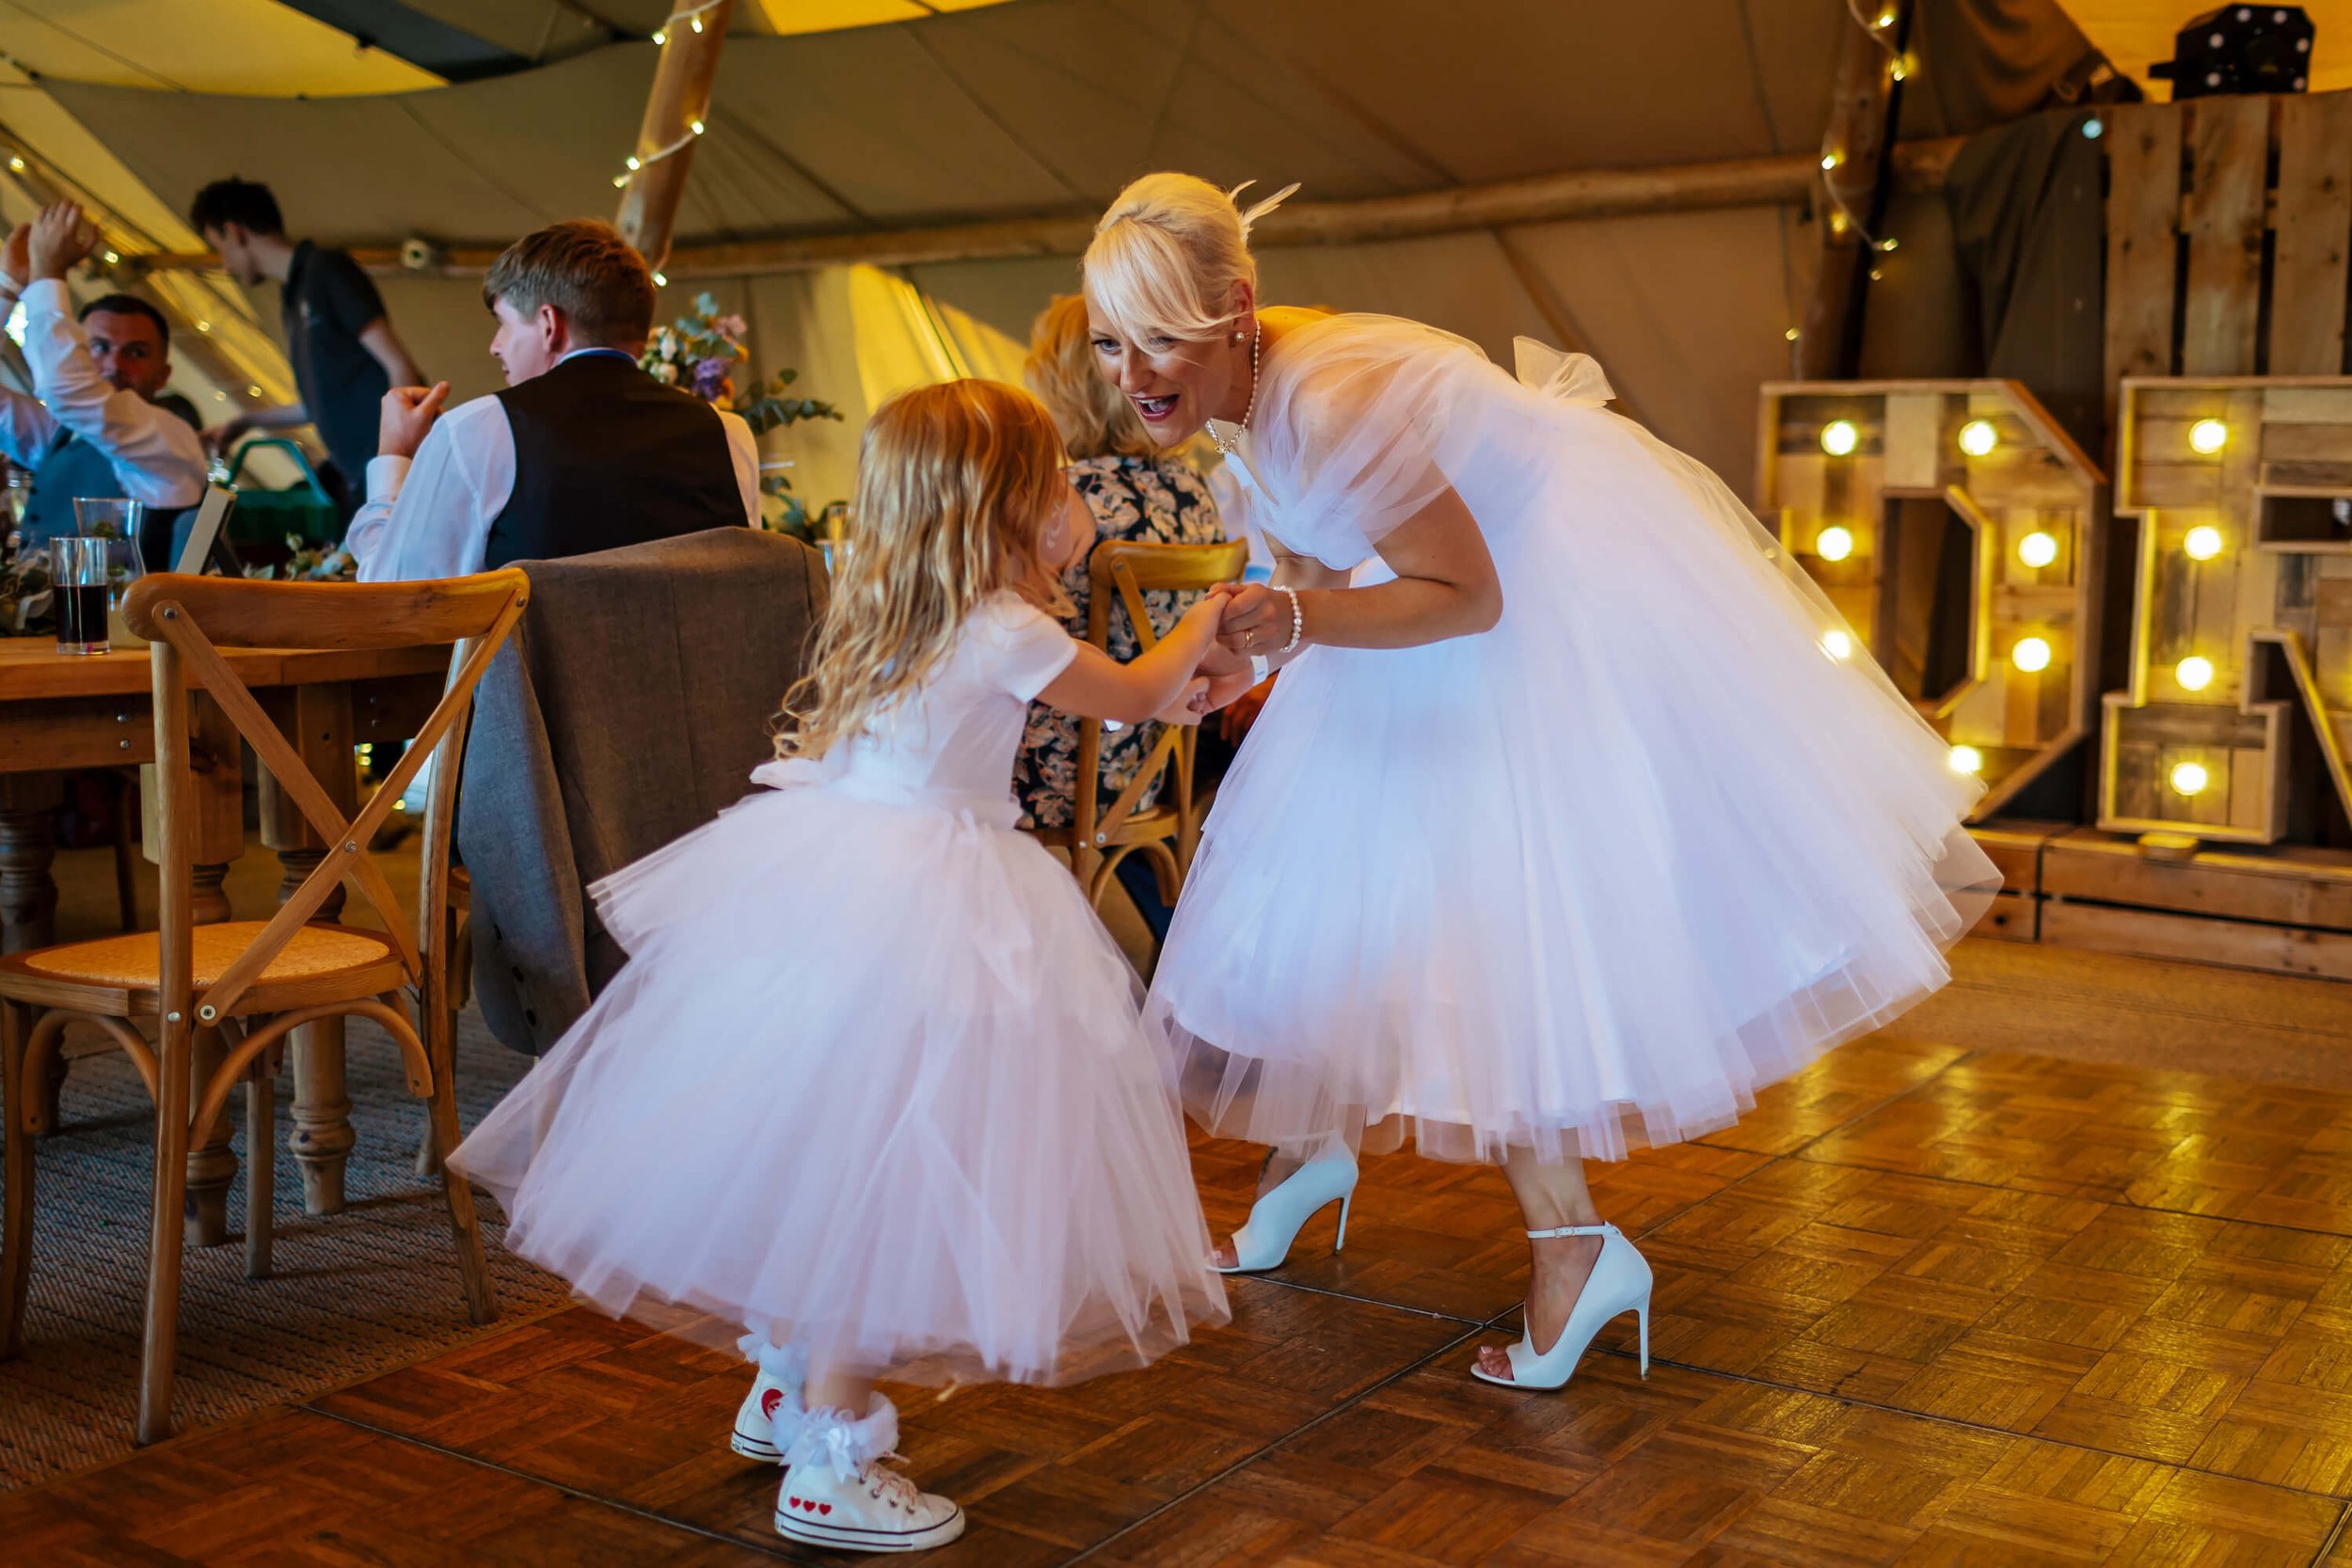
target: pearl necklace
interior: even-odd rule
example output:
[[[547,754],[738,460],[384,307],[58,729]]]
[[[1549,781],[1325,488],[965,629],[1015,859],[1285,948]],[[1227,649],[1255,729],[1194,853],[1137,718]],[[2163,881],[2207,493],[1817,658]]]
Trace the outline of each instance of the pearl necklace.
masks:
[[[1247,433],[1250,416],[1254,409],[1254,401],[1259,380],[1259,368],[1263,328],[1262,322],[1253,314],[1253,329],[1251,342],[1251,368],[1249,394],[1244,412],[1236,427],[1238,433]],[[1215,447],[1222,456],[1234,456],[1235,448],[1228,443],[1216,429],[1217,421],[1211,420],[1208,423],[1208,433]]]

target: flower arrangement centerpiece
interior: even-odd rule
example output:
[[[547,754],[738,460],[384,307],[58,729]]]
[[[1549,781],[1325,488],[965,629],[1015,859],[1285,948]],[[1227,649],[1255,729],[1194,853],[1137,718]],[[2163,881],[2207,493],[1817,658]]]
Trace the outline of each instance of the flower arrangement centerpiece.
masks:
[[[653,331],[639,363],[658,379],[743,418],[755,436],[804,420],[845,418],[834,404],[792,393],[797,372],[784,368],[771,378],[739,388],[735,369],[749,359],[747,322],[739,314],[722,314],[715,295],[697,293],[691,313]],[[813,541],[814,532],[806,508],[782,472],[762,474],[761,491],[777,504],[763,510],[763,521],[770,529]]]

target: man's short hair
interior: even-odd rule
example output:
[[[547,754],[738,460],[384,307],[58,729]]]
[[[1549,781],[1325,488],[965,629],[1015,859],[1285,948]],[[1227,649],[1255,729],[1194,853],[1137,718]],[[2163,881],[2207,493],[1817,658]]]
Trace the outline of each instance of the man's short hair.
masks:
[[[278,205],[267,185],[232,177],[207,184],[197,195],[190,209],[190,223],[200,233],[237,225],[255,234],[282,235],[285,229]]]
[[[94,313],[104,312],[143,317],[153,325],[163,345],[168,349],[170,334],[167,318],[154,305],[135,295],[118,293],[100,297],[82,307],[77,316],[77,321],[86,322]]]
[[[594,345],[640,344],[650,335],[657,290],[648,264],[613,226],[596,219],[565,220],[531,232],[509,246],[493,264],[482,287],[485,305],[493,309],[501,298],[517,315],[533,315],[541,306],[552,306],[563,313],[574,338]]]

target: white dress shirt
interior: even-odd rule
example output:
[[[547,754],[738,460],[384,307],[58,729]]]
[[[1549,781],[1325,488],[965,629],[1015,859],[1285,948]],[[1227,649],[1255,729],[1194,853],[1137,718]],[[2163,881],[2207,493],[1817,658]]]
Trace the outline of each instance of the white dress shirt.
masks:
[[[154,508],[183,508],[201,501],[206,485],[207,460],[199,436],[184,420],[133,391],[116,388],[100,375],[63,281],[39,278],[22,292],[26,313],[24,353],[35,381],[33,397],[0,388],[0,450],[19,465],[32,468],[47,456],[60,431],[67,431],[101,451],[110,461],[126,498]],[[12,309],[16,292],[0,277],[0,319]]]
[[[494,395],[474,399],[444,413],[421,442],[414,459],[379,454],[367,467],[368,499],[356,515],[344,540],[364,581],[401,581],[470,575],[484,570],[488,533],[512,496],[517,467],[513,432],[502,403]],[[746,421],[731,412],[719,411],[749,525],[759,527],[759,465],[755,440]],[[564,356],[603,351],[587,348]]]

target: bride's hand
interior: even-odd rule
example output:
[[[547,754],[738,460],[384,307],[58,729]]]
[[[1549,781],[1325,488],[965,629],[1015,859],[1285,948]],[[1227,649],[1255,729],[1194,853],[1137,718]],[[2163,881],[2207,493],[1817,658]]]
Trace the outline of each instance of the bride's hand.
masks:
[[[1246,583],[1227,588],[1223,600],[1223,616],[1218,632],[1218,641],[1228,651],[1245,656],[1256,654],[1272,655],[1290,641],[1293,624],[1290,594],[1263,584]]]

